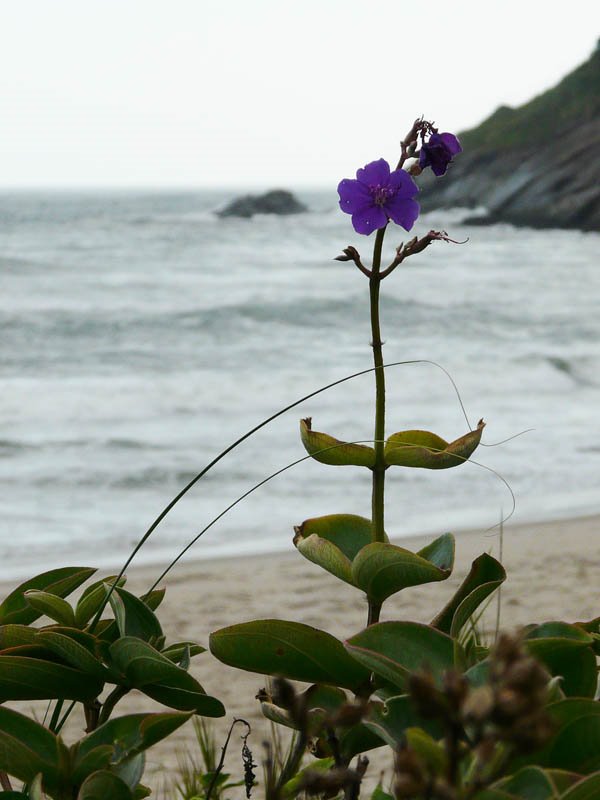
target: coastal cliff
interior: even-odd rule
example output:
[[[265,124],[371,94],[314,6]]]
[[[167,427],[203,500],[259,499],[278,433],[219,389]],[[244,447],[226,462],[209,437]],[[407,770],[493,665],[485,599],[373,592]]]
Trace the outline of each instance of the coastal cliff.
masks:
[[[458,134],[464,150],[443,180],[434,180],[423,174],[423,210],[453,206],[472,208],[485,206],[488,215],[473,217],[469,222],[506,222],[540,228],[572,228],[600,232],[600,77],[600,41],[592,56],[555,86],[518,108],[500,107],[478,127]]]

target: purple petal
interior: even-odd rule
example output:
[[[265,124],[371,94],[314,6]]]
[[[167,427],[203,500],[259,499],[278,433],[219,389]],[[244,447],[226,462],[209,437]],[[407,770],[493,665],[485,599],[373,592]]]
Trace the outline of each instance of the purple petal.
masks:
[[[356,232],[360,234],[368,235],[377,229],[385,227],[388,221],[387,215],[381,207],[372,205],[372,206],[359,210],[352,215],[352,223]]]
[[[366,206],[372,205],[373,201],[371,195],[366,186],[357,180],[351,179],[343,179],[338,186],[338,191],[340,199],[339,205],[342,211],[352,214]]]
[[[450,154],[453,156],[463,151],[458,139],[455,135],[447,132],[439,135],[441,141]]]
[[[419,203],[414,200],[407,198],[402,198],[397,196],[385,204],[385,209],[390,218],[397,224],[403,227],[405,230],[410,231],[414,224],[418,216],[420,209]]]
[[[391,173],[388,185],[396,189],[396,197],[412,198],[419,192],[419,188],[411,176],[405,171],[401,169]]]
[[[359,181],[368,186],[386,185],[390,176],[390,168],[388,162],[382,159],[368,163],[364,168],[357,170],[356,176]]]

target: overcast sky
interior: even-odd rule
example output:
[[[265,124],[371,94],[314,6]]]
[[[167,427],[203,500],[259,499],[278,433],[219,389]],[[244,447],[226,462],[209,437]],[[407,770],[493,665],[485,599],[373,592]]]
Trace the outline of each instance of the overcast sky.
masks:
[[[368,161],[381,157],[397,159],[398,141],[421,113],[445,130],[458,131],[473,127],[502,103],[516,106],[552,85],[591,54],[600,33],[600,2],[585,0],[551,3],[546,0],[372,0],[24,0],[0,0],[0,186],[294,186],[334,184]]]

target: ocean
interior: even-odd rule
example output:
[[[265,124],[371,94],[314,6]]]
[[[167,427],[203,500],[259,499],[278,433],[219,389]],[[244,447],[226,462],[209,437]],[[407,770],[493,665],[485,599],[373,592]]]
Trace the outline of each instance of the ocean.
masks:
[[[5,579],[61,565],[119,566],[163,507],[217,454],[262,419],[329,382],[371,366],[367,280],[353,265],[332,260],[350,243],[369,261],[373,239],[354,234],[349,217],[338,210],[335,192],[298,192],[310,213],[290,217],[218,218],[213,213],[237,192],[179,191],[19,192],[0,194],[1,353],[0,554]],[[483,443],[469,464],[445,472],[396,468],[388,470],[386,528],[391,537],[477,527],[485,538],[497,535],[499,519],[511,515],[506,524],[600,512],[600,313],[599,234],[570,231],[517,229],[507,225],[476,226],[463,222],[470,212],[455,209],[422,215],[413,233],[442,228],[464,245],[439,242],[399,267],[382,285],[382,331],[386,363],[421,359],[436,362],[453,377],[470,423],[447,374],[431,362],[391,367],[387,374],[387,433],[414,428],[430,430],[451,441],[485,418]],[[233,501],[269,475],[305,455],[298,434],[298,419],[311,416],[314,428],[352,442],[373,436],[374,379],[371,372],[317,395],[275,420],[224,458],[176,505],[140,552],[136,561],[157,564],[157,571]],[[190,550],[185,558],[245,555],[292,549],[293,527],[307,518],[330,513],[370,514],[370,472],[362,468],[324,466],[308,459],[267,482],[222,517]],[[384,259],[408,236],[401,228],[389,226]]]

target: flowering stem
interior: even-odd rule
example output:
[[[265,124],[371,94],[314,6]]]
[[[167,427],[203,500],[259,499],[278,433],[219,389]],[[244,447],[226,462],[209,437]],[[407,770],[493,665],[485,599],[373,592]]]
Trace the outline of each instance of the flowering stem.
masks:
[[[379,294],[381,279],[380,271],[383,240],[385,235],[385,227],[377,231],[374,247],[372,268],[370,280],[370,308],[372,344],[375,372],[375,385],[376,389],[374,441],[375,461],[372,471],[372,537],[374,542],[383,542],[385,537],[384,528],[384,493],[386,468],[384,456],[385,420],[385,378],[379,316]],[[378,621],[381,605],[369,603],[369,625]]]

